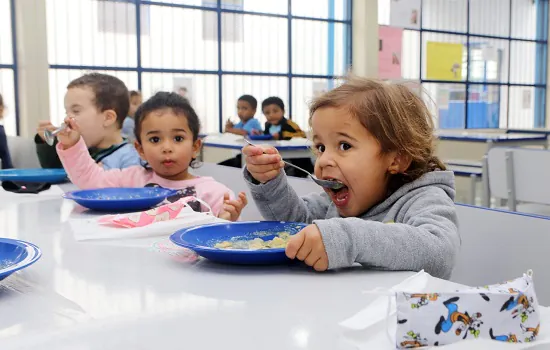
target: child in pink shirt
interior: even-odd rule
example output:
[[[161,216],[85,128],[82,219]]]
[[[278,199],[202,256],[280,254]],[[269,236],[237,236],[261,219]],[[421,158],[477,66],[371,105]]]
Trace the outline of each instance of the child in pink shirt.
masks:
[[[131,187],[157,186],[179,190],[179,196],[194,196],[201,199],[209,205],[216,216],[227,220],[236,221],[247,202],[244,192],[239,193],[238,199],[227,187],[210,177],[197,177],[188,172],[189,166],[193,166],[201,146],[201,141],[198,137],[200,126],[199,118],[187,101],[176,93],[159,92],[141,105],[135,114],[135,146],[141,158],[145,162],[144,166],[135,166],[123,169],[105,170],[97,165],[91,157],[81,136],[76,121],[69,117],[64,121],[69,127],[58,135],[57,153],[72,182],[80,188]],[[199,202],[190,205],[196,210],[201,211]]]

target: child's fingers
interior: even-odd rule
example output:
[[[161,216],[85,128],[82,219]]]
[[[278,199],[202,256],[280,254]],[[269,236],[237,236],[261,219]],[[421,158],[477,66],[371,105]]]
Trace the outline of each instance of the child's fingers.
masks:
[[[317,252],[313,251],[307,256],[308,257],[304,260],[303,260],[306,265],[311,266],[313,267],[322,256],[322,255]]]
[[[320,258],[313,266],[313,267],[315,270],[320,272],[328,269],[328,260],[324,258]]]
[[[274,171],[278,173],[280,169],[284,168],[284,162],[280,161],[281,162],[277,162],[268,164],[259,165],[255,164],[247,164],[246,166],[248,171],[253,174],[264,174],[269,173]]]
[[[242,202],[239,200],[228,200],[224,202],[224,205],[231,206],[238,208],[242,206]]]
[[[236,218],[240,215],[239,214],[237,210],[236,207],[235,207],[231,205],[226,205],[228,204],[224,205],[224,210],[228,213],[229,213],[231,218]]]
[[[305,236],[305,238],[301,246],[296,254],[296,259],[303,261],[312,253],[313,247],[312,240],[307,238],[307,235],[303,235]]]
[[[239,198],[242,202],[243,203],[243,207],[247,205],[248,203],[248,202],[247,198],[246,193],[242,192],[239,193]]]
[[[230,194],[228,193],[224,193],[224,194],[223,198],[224,202],[229,200],[230,198]]]
[[[291,237],[289,241],[285,250],[285,252],[288,258],[293,259],[295,258],[297,253],[304,242],[305,238],[305,234],[303,230]]]

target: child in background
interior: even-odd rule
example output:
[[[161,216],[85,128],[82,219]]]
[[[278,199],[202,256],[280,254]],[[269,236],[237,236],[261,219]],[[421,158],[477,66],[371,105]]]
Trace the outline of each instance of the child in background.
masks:
[[[131,187],[155,186],[179,190],[181,196],[192,196],[202,199],[211,207],[213,213],[223,219],[236,221],[247,202],[243,191],[236,200],[231,190],[209,177],[197,177],[188,172],[189,167],[194,165],[201,146],[201,141],[198,137],[200,126],[199,118],[186,99],[175,93],[159,92],[140,106],[135,115],[135,147],[146,165],[106,171],[95,165],[94,160],[87,155],[85,143],[80,133],[80,125],[71,118],[66,118],[69,128],[58,134],[59,143],[57,147],[57,151],[71,181],[80,188]],[[194,210],[204,210],[199,206]]]
[[[237,102],[237,111],[240,122],[234,125],[229,119],[225,126],[225,132],[245,136],[262,134],[262,130],[260,122],[254,118],[257,108],[257,99],[250,95],[242,95]],[[219,163],[219,165],[241,168],[242,160],[242,155],[238,154],[237,156]]]
[[[263,216],[268,220],[298,221],[310,224],[289,241],[286,251],[288,258],[301,260],[318,271],[352,266],[354,263],[385,270],[425,270],[433,276],[444,278],[450,277],[460,245],[454,201],[455,192],[453,171],[445,171],[445,167],[434,154],[434,128],[432,117],[422,99],[403,85],[392,85],[373,80],[351,77],[342,85],[315,99],[310,106],[310,121],[316,153],[315,174],[318,178],[336,180],[345,186],[339,190],[324,189],[324,193],[298,197],[281,171],[281,157],[274,148],[246,146],[243,150],[247,163],[245,175],[255,201]]]
[[[0,125],[0,153],[1,169],[9,169],[13,168],[13,166],[8,146],[7,140],[7,136],[3,125]],[[3,120],[4,114],[4,104],[2,95],[0,93],[0,120]]]
[[[130,93],[130,105],[128,115],[124,120],[122,130],[122,136],[130,140],[133,140],[134,136],[135,121],[134,120],[135,113],[139,107],[142,103],[142,96],[139,91],[132,90]]]
[[[133,145],[124,140],[121,134],[122,124],[128,113],[129,107],[129,95],[125,84],[119,79],[113,76],[97,73],[91,73],[76,79],[68,84],[64,102],[67,115],[73,116],[78,122],[85,143],[93,160],[105,169],[120,169],[140,164],[140,159]],[[35,139],[38,157],[43,168],[60,168],[61,164],[54,148],[46,144],[44,140],[44,129],[52,130],[56,128],[49,122],[40,122]]]
[[[262,102],[262,111],[267,120],[265,124],[264,134],[271,134],[274,140],[289,140],[293,138],[304,138],[307,136],[296,123],[284,117],[285,111],[285,107],[283,101],[278,97],[269,97]],[[294,158],[287,161],[311,173],[313,172],[313,164],[310,158]],[[288,175],[299,177],[306,177],[308,175],[291,167],[287,167],[285,170]]]
[[[262,130],[260,123],[257,119],[254,118],[257,108],[257,100],[253,96],[249,95],[244,95],[238,98],[237,105],[237,111],[240,122],[234,125],[230,120],[227,121],[225,127],[225,132],[239,135],[246,136],[252,134],[261,134]]]

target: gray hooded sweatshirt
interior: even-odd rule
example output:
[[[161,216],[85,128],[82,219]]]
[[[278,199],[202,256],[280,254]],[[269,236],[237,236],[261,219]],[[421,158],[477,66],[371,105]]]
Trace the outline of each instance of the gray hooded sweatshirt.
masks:
[[[371,208],[360,217],[341,217],[329,196],[325,193],[308,195],[300,198],[288,183],[284,172],[265,184],[256,184],[245,167],[244,174],[255,202],[264,218],[268,220],[294,221],[318,225],[328,257],[329,269],[348,267],[356,263],[369,267],[386,270],[400,270],[419,271],[423,269],[433,276],[448,279],[450,277],[461,242],[458,232],[456,211],[454,204],[454,174],[450,171],[436,171],[425,174],[418,179],[401,187],[382,202]]]

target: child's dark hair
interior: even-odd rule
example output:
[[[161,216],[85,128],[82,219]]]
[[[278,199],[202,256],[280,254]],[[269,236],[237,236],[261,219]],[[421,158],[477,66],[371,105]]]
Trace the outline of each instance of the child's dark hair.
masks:
[[[310,105],[310,121],[316,111],[322,108],[331,108],[342,109],[358,120],[374,137],[380,145],[382,155],[395,151],[411,159],[411,164],[405,172],[391,175],[388,186],[388,192],[392,193],[403,185],[417,179],[427,172],[446,169],[444,164],[436,157],[434,144],[435,140],[434,129],[434,124],[431,113],[422,99],[404,84],[391,84],[371,79],[349,76],[343,84],[313,100]]]
[[[0,94],[0,107],[4,107],[4,104],[2,94]]]
[[[193,141],[197,140],[199,136],[200,126],[200,121],[194,109],[189,103],[187,99],[176,93],[172,92],[158,92],[142,104],[137,110],[135,114],[135,127],[134,132],[136,140],[141,144],[141,132],[143,120],[153,111],[164,109],[170,109],[177,115],[184,115],[187,119],[188,125],[193,135]]]
[[[284,103],[281,98],[277,97],[267,97],[262,103],[262,112],[267,105],[274,105],[272,104],[279,106],[283,112],[285,111],[285,107]]]
[[[257,109],[257,99],[250,95],[243,95],[237,99],[239,100],[237,101],[244,101],[250,104],[251,108],[255,110]]]
[[[102,112],[113,109],[117,117],[117,124],[119,128],[122,128],[123,123],[128,114],[130,103],[128,90],[124,83],[116,77],[110,75],[99,73],[89,73],[72,81],[68,84],[67,89],[79,87],[87,87],[91,88],[95,96],[94,101],[96,107]]]
[[[137,96],[141,96],[141,92],[136,90],[131,90],[129,93],[130,98],[137,97]]]

